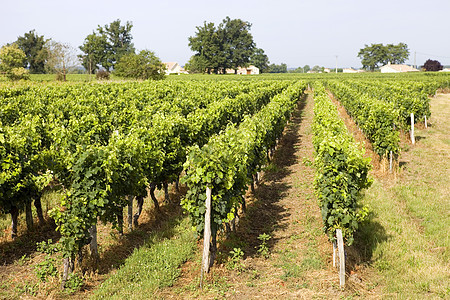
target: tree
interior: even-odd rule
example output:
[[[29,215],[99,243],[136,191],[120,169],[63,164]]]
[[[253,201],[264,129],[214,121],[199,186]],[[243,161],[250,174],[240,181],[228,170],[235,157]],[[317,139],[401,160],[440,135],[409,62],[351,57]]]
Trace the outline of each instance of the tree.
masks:
[[[7,77],[11,80],[29,79],[28,72],[23,66],[26,60],[26,56],[24,52],[19,48],[17,44],[7,45],[3,46],[0,50],[0,72],[4,72]]]
[[[420,67],[423,69],[425,69],[425,71],[439,71],[443,69],[443,67],[439,61],[435,60],[428,59],[423,66]]]
[[[251,56],[254,54],[254,50],[255,44],[253,40],[253,36],[250,34],[251,24],[240,19],[234,19],[232,20],[227,16],[219,26],[219,33],[223,32],[223,41],[225,44],[224,49],[227,59],[223,67],[224,69],[229,68],[235,69],[236,74],[238,68],[241,67],[247,66],[250,61]]]
[[[302,67],[298,67],[298,68],[291,70],[287,71],[290,73],[303,73],[303,69]]]
[[[91,74],[95,73],[99,69],[101,65],[108,65],[107,56],[108,43],[106,35],[101,35],[95,32],[85,37],[84,44],[78,48],[85,53],[84,54],[77,56],[81,59],[83,67]]]
[[[312,68],[312,70],[314,73],[318,73],[322,71],[322,68],[320,66],[316,65]]]
[[[188,63],[186,63],[185,68],[187,70],[191,73],[204,73],[208,70],[206,68],[207,62],[205,58],[206,57],[194,55],[189,59]]]
[[[305,65],[303,68],[304,73],[306,73],[311,70],[310,66],[309,65]]]
[[[206,62],[204,67],[209,74],[212,70],[216,73],[220,72],[225,73],[226,68],[231,68],[236,69],[248,65],[251,57],[254,53],[254,44],[252,35],[250,33],[251,24],[239,19],[231,19],[227,16],[217,28],[213,23],[204,22],[203,26],[197,26],[195,36],[188,37],[190,49],[196,53],[194,55],[201,58],[197,61]]]
[[[132,40],[131,30],[133,26],[131,22],[127,21],[125,25],[121,26],[121,21],[118,19],[103,27],[98,26],[97,31],[87,36],[82,46],[78,48],[85,53],[79,56],[82,60],[82,64],[88,71],[93,72],[101,67],[109,71],[109,70],[114,69],[115,64],[119,61],[121,57],[127,54],[136,52]]]
[[[208,23],[204,22],[203,26],[196,26],[197,31],[196,36],[188,38],[189,42],[189,46],[192,51],[196,52],[195,56],[198,57],[198,61],[205,62],[204,68],[209,74],[213,69],[217,73],[220,65],[223,65],[226,59],[225,54],[223,49],[223,45],[220,39],[218,31],[215,27],[214,23]]]
[[[139,54],[131,53],[122,56],[115,66],[114,74],[120,77],[139,79],[145,80],[148,79],[152,79],[156,80],[160,79],[164,79],[166,67],[161,61],[155,54],[154,52],[147,50],[142,50]]]
[[[255,66],[259,68],[261,74],[262,73],[267,72],[269,68],[269,61],[268,57],[264,52],[264,50],[260,48],[256,48],[252,56],[251,57],[250,63]]]
[[[107,25],[98,28],[98,32],[102,35],[106,36],[108,42],[107,55],[107,62],[104,66],[108,71],[111,67],[114,68],[115,64],[119,61],[121,57],[127,54],[135,52],[134,46],[132,40],[131,30],[133,26],[131,22],[127,21],[123,27],[120,23],[122,22],[118,19]]]
[[[360,50],[357,56],[360,58],[364,69],[368,69],[372,71],[379,67],[381,65],[385,65],[389,63],[395,64],[399,64],[403,63],[408,59],[409,55],[409,51],[406,44],[400,43],[397,45],[389,44],[385,46],[382,44],[371,44],[371,46],[365,45],[365,47]]]
[[[269,67],[269,73],[287,73],[287,65],[284,63],[279,64],[281,65],[271,64]]]
[[[26,60],[24,64],[24,68],[29,68],[30,73],[36,74],[40,74],[45,73],[45,64],[48,57],[48,53],[45,45],[48,41],[48,39],[45,39],[43,35],[41,36],[37,35],[33,29],[27,33],[25,33],[23,37],[19,36],[16,43],[20,49],[24,52],[26,56]]]
[[[68,44],[53,41],[49,41],[46,46],[48,50],[48,60],[46,66],[47,70],[51,73],[55,73],[58,75],[57,78],[66,81],[66,74],[76,66],[78,62],[77,56],[75,54],[75,49]]]
[[[373,44],[370,46],[365,45],[365,47],[359,51],[358,56],[361,60],[364,69],[368,69],[373,71],[376,68],[386,60],[386,53],[382,44]]]
[[[387,47],[387,53],[388,59],[386,63],[385,61],[385,64],[389,62],[392,64],[402,64],[407,60],[409,56],[409,52],[407,44],[403,43],[399,43],[398,45],[389,44],[385,47]]]

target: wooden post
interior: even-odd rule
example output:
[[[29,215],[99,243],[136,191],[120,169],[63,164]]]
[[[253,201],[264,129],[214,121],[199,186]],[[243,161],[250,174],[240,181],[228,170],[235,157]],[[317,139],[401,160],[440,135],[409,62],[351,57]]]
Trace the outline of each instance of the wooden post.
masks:
[[[201,289],[203,286],[203,279],[204,273],[208,273],[209,269],[209,254],[211,234],[211,188],[207,187],[206,192],[206,207],[205,218],[204,235],[203,242],[204,240],[203,250],[200,285]]]
[[[98,252],[97,233],[97,228],[96,223],[89,228],[89,233],[91,237],[91,240],[89,245],[90,247],[91,256],[92,256],[97,263],[99,256]]]
[[[175,188],[178,193],[180,192],[179,183],[179,177],[181,176],[178,175],[175,182]]]
[[[333,248],[333,256],[332,254],[333,260],[333,267],[336,267],[336,252],[337,248],[336,246],[336,242],[335,240],[332,244]]]
[[[345,256],[343,238],[341,229],[337,229],[336,232],[337,242],[338,246],[339,264],[339,275],[340,285],[342,289],[345,285]]]
[[[11,238],[14,239],[17,237],[17,233],[18,219],[19,211],[17,207],[13,206],[10,210],[11,218]]]
[[[138,220],[142,211],[144,199],[144,196],[141,195],[136,197],[137,203],[137,211],[135,215],[133,217],[133,221],[134,227],[137,227],[139,225]]]
[[[414,129],[414,115],[415,114],[411,113],[411,140],[412,144],[415,144]]]
[[[425,128],[427,128],[427,117],[425,114],[424,118]]]
[[[166,179],[163,184],[165,196],[165,202],[168,203],[170,202],[170,200],[168,188],[168,182]]]
[[[31,205],[31,201],[27,200],[29,201],[26,201],[25,206],[26,220],[27,230],[32,230],[33,228],[33,219]]]
[[[390,151],[389,164],[389,172],[392,173],[393,156],[393,155],[392,151]]]
[[[34,204],[36,208],[36,212],[38,217],[39,225],[43,225],[45,221],[43,215],[42,206],[41,201],[39,196],[34,199]]]
[[[128,228],[129,232],[131,232],[133,228],[133,196],[129,196],[128,202],[129,200],[128,207]]]

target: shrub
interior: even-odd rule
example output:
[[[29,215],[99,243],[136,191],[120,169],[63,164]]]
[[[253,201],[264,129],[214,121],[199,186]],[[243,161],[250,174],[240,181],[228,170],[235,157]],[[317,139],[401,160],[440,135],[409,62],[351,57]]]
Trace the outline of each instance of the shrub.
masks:
[[[102,69],[102,70],[97,71],[96,75],[96,79],[99,80],[109,80],[110,78],[110,73],[107,71]]]

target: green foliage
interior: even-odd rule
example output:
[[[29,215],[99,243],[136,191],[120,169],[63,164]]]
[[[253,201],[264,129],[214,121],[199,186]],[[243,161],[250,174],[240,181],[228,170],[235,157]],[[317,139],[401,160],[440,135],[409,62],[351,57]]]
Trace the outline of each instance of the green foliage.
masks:
[[[346,109],[348,113],[365,134],[367,138],[371,141],[375,152],[382,157],[388,157],[390,150],[395,154],[399,152],[400,148],[399,144],[400,142],[399,131],[394,129],[394,126],[399,127],[400,121],[399,122],[400,114],[399,109],[395,107],[394,103],[387,102],[376,98],[368,94],[361,94],[356,90],[352,88],[344,82],[333,80],[329,80],[327,85],[340,102]]]
[[[271,236],[265,233],[258,235],[258,238],[261,242],[262,243],[258,246],[257,253],[267,259],[270,255],[270,251],[267,245],[268,240],[272,239],[271,238]]]
[[[206,72],[207,67],[208,63],[207,59],[204,56],[194,55],[189,59],[188,63],[186,63],[185,68],[187,70],[192,74],[193,73],[200,73],[202,74]]]
[[[408,45],[401,43],[397,44],[399,45],[389,44],[385,46],[382,44],[372,44],[369,46],[367,45],[359,51],[358,56],[361,60],[364,69],[369,69],[373,71],[381,65],[385,65],[389,63],[395,64],[399,64],[403,63],[408,59],[409,55]]]
[[[412,112],[416,116],[415,121],[417,123],[424,116],[430,117],[431,115],[428,95],[432,94],[436,91],[437,87],[434,83],[430,84],[430,83],[406,81],[405,80],[400,82],[391,80],[387,81],[378,81],[362,82],[359,80],[346,80],[344,82],[347,86],[356,90],[357,91],[353,91],[359,95],[364,95],[391,103],[399,110],[400,123],[398,124],[401,129],[407,130],[411,122],[410,115]]]
[[[23,37],[19,36],[16,43],[20,49],[24,52],[26,56],[26,60],[23,66],[25,68],[29,67],[30,73],[35,74],[40,74],[45,73],[45,64],[48,57],[48,51],[45,45],[49,40],[44,38],[44,36],[38,36],[34,29],[23,35]]]
[[[121,299],[125,298],[144,299],[155,293],[158,289],[166,287],[173,286],[181,272],[180,266],[185,262],[190,259],[197,249],[195,236],[190,228],[188,218],[184,218],[181,220],[171,220],[169,226],[165,227],[161,230],[156,231],[147,239],[146,243],[134,251],[116,273],[112,274],[95,292],[93,299]]]
[[[59,252],[61,249],[61,244],[59,243],[53,243],[52,239],[49,239],[47,242],[45,241],[40,242],[36,243],[37,249],[37,251],[48,254],[48,255],[52,255]]]
[[[264,52],[264,50],[260,48],[256,48],[250,59],[250,64],[251,64],[259,68],[260,73],[265,73],[268,71],[269,67],[269,61],[268,57]]]
[[[56,260],[51,256],[61,250],[61,244],[57,243],[58,244],[53,244],[51,238],[47,241],[37,242],[37,251],[47,254],[45,257],[45,260],[39,263],[35,267],[35,272],[38,278],[42,281],[47,281],[47,277],[55,277],[58,275],[58,271],[56,265],[55,266]]]
[[[232,248],[234,249],[229,252],[231,256],[230,260],[227,264],[227,268],[228,268],[232,270],[236,270],[240,272],[244,270],[245,266],[242,261],[244,256],[244,252],[239,248]]]
[[[35,266],[35,271],[36,275],[41,281],[45,282],[50,277],[55,277],[58,275],[58,271],[56,265],[55,266],[56,261],[55,259],[50,257],[51,256],[46,256],[45,260],[43,262],[39,263]]]
[[[287,65],[285,63],[281,63],[280,65],[273,64],[269,65],[268,69],[268,73],[287,73]]]
[[[131,30],[133,26],[131,22],[127,21],[125,25],[121,25],[121,21],[118,19],[103,27],[99,26],[96,31],[86,37],[83,45],[78,48],[85,53],[79,56],[82,60],[82,63],[85,68],[93,74],[98,68],[102,67],[108,71],[115,68],[116,63],[120,60],[121,57],[127,54],[134,53],[135,49],[132,40]]]
[[[69,274],[68,278],[64,285],[64,291],[69,294],[71,294],[79,290],[83,285],[83,279],[80,275],[76,273],[71,273],[73,274]]]
[[[0,50],[0,72],[4,72],[9,80],[14,80],[29,79],[28,72],[23,66],[23,65],[26,60],[26,56],[24,52],[16,45],[18,44],[14,44],[10,45],[3,46]]]
[[[306,87],[306,82],[299,82],[292,85],[280,94],[273,97],[271,102],[254,115],[245,118],[239,127],[229,126],[219,135],[211,137],[208,143],[201,147],[195,146],[190,149],[185,165],[186,175],[183,179],[189,189],[185,197],[182,201],[182,206],[190,213],[193,225],[201,237],[204,225],[205,203],[206,196],[205,192],[207,187],[212,188],[212,206],[211,225],[213,232],[220,230],[223,223],[231,220],[241,203],[251,176],[261,169],[267,161],[267,151],[274,146],[276,139],[280,136],[293,109]]]
[[[196,26],[197,32],[194,36],[189,37],[189,47],[195,52],[196,62],[199,62],[200,70],[206,69],[209,74],[212,70],[216,73],[220,72],[224,73],[227,68],[236,69],[245,66],[250,62],[250,58],[254,53],[254,49],[255,45],[252,36],[250,32],[251,24],[240,19],[231,19],[227,17],[216,28],[214,23],[208,23],[204,22],[204,26]]]
[[[100,66],[109,67],[108,60],[108,50],[109,46],[108,41],[106,35],[102,35],[98,33],[94,32],[85,38],[84,43],[78,48],[85,54],[77,55],[82,61],[83,67],[91,74],[95,73],[100,67]]]
[[[313,144],[315,151],[315,159],[316,175],[314,183],[321,210],[325,230],[330,240],[334,241],[336,228],[342,230],[344,239],[350,246],[353,242],[353,235],[369,212],[366,208],[360,209],[359,201],[361,190],[370,186],[372,181],[368,177],[368,173],[371,167],[369,159],[363,158],[363,153],[348,132],[343,122],[339,117],[336,108],[332,103],[321,83],[317,82],[314,85],[315,101],[313,127]]]
[[[157,80],[164,79],[166,67],[154,53],[154,52],[146,50],[142,50],[139,54],[130,53],[122,56],[115,66],[114,74],[120,77],[139,79],[145,80],[150,79]]]

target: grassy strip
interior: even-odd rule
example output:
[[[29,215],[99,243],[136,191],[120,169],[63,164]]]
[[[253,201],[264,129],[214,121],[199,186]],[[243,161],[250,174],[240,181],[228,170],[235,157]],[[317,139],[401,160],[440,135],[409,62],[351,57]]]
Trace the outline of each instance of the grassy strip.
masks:
[[[372,258],[373,265],[385,279],[386,288],[384,292],[388,295],[394,295],[402,299],[445,298],[450,296],[450,267],[449,260],[450,242],[449,238],[450,218],[449,186],[448,181],[450,174],[450,162],[447,157],[450,149],[449,140],[450,127],[447,123],[449,107],[448,100],[438,98],[432,99],[433,126],[428,129],[416,131],[419,142],[403,154],[407,160],[403,167],[401,179],[394,186],[378,181],[368,190],[364,201],[377,215],[375,221],[379,223],[384,230],[381,234],[372,233],[372,238],[378,242],[374,248]]]
[[[172,286],[181,273],[180,265],[189,259],[193,254],[196,247],[196,238],[189,225],[189,221],[187,217],[175,220],[162,230],[154,233],[144,245],[138,249],[126,260],[124,265],[101,286],[94,294],[93,299],[145,299],[149,298],[160,288]]]

